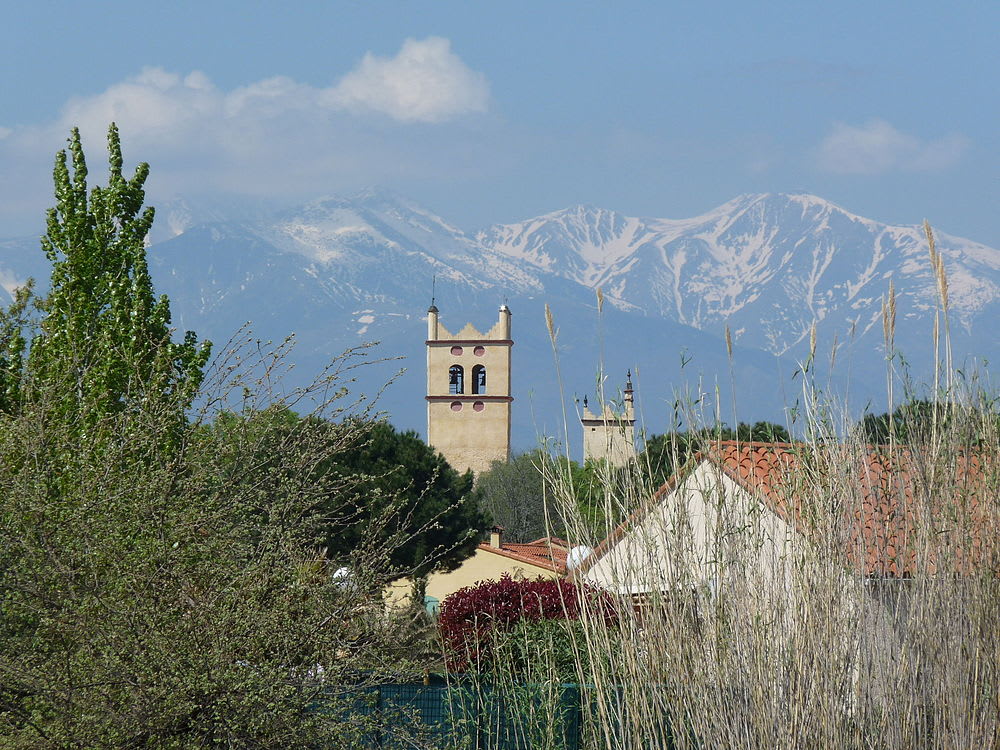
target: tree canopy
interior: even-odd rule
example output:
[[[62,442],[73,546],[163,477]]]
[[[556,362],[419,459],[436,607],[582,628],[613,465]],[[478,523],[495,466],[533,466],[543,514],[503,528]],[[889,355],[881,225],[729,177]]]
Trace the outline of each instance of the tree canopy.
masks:
[[[10,331],[6,364],[6,390],[38,403],[40,388],[51,398],[53,384],[60,383],[59,398],[47,406],[77,418],[81,429],[104,415],[125,410],[146,399],[168,400],[181,412],[189,406],[200,385],[211,347],[207,342],[199,344],[193,332],[187,332],[181,342],[172,341],[169,302],[165,296],[156,298],[146,262],[145,239],[154,220],[154,208],[143,206],[149,165],[141,162],[131,177],[123,175],[123,160],[118,131],[112,123],[108,135],[109,174],[107,187],[87,187],[88,170],[78,129],[72,131],[67,150],[57,153],[54,174],[56,205],[48,211],[42,248],[52,265],[50,288],[46,296],[35,303],[43,315],[29,342],[27,363],[21,355],[26,347],[19,331]]]
[[[168,300],[154,297],[143,244],[154,213],[142,206],[146,165],[125,179],[117,130],[109,131],[110,185],[88,191],[86,163],[77,131],[55,162],[56,201],[42,246],[52,263],[52,288],[35,309],[26,290],[0,319],[0,728],[0,745],[11,747],[309,747],[337,736],[346,747],[360,744],[364,726],[338,720],[337,697],[327,695],[320,675],[341,684],[399,669],[408,655],[373,591],[384,583],[384,560],[364,557],[369,549],[344,550],[340,561],[355,571],[356,587],[335,580],[320,550],[329,517],[346,517],[363,493],[354,474],[316,470],[337,461],[337,453],[366,439],[346,402],[336,367],[297,397],[317,403],[317,417],[284,421],[270,410],[231,431],[203,427],[190,405],[233,402],[233,392],[252,402],[274,401],[241,366],[239,352],[220,364],[208,393],[204,373],[209,351],[189,332],[180,343],[171,338]],[[329,710],[314,710],[322,696]]]
[[[363,549],[369,559],[380,559],[397,576],[410,575],[420,577],[434,570],[452,570],[473,553],[487,522],[479,510],[479,492],[473,488],[472,473],[459,474],[413,431],[398,431],[388,422],[359,419],[340,424],[317,418],[302,418],[287,407],[275,406],[265,411],[239,416],[229,413],[221,415],[210,429],[224,442],[247,440],[249,435],[261,435],[259,463],[266,464],[281,445],[308,435],[310,442],[325,443],[320,459],[307,468],[310,479],[328,488],[328,496],[318,500],[317,511],[320,519],[317,542],[331,559],[345,565]],[[281,493],[281,485],[269,489],[272,493]]]
[[[590,461],[582,465],[564,456],[552,456],[541,448],[514,456],[509,462],[496,462],[478,478],[477,487],[481,494],[480,505],[492,524],[502,526],[506,537],[514,541],[528,541],[546,536],[569,537],[583,541],[602,538],[620,519],[621,514],[606,502],[606,493],[613,493],[629,474],[629,468],[617,469],[602,461]]]
[[[359,522],[354,524],[333,523],[328,525],[325,540],[330,555],[336,557],[345,551],[377,542],[389,550],[389,562],[394,570],[420,578],[433,570],[452,570],[473,553],[486,526],[486,520],[479,510],[479,493],[473,489],[473,473],[458,474],[443,457],[411,431],[398,431],[389,423],[379,422],[371,426],[366,438],[338,454],[335,469],[338,474],[356,477],[356,484],[352,496]]]
[[[557,536],[564,533],[561,521],[551,506],[547,524],[545,504],[545,479],[542,468],[543,463],[548,457],[542,450],[535,450],[513,456],[508,462],[497,461],[479,477],[477,485],[481,498],[481,508],[492,524],[503,527],[506,537],[515,541],[527,541],[547,535],[548,528]]]
[[[863,440],[874,445],[884,445],[894,441],[903,444],[914,444],[930,440],[937,429],[939,439],[946,431],[962,433],[954,436],[965,446],[979,444],[983,434],[995,434],[996,427],[1000,420],[993,405],[984,407],[913,398],[897,407],[893,411],[879,414],[866,414],[857,425],[857,429]]]

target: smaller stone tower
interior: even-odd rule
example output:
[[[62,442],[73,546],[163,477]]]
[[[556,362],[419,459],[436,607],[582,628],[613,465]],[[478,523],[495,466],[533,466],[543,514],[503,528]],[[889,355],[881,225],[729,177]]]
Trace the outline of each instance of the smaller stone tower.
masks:
[[[427,435],[429,444],[444,455],[452,467],[461,472],[471,468],[476,474],[487,470],[493,461],[509,461],[511,413],[511,312],[505,303],[500,307],[497,323],[484,335],[469,323],[456,334],[449,333],[439,321],[439,310],[432,304],[428,311],[427,356]]]
[[[623,412],[617,415],[608,404],[603,404],[596,414],[589,409],[587,398],[584,398],[582,420],[584,443],[584,461],[591,460],[604,459],[615,466],[622,466],[636,456],[634,433],[635,418],[634,412],[633,388],[629,369],[623,396]]]

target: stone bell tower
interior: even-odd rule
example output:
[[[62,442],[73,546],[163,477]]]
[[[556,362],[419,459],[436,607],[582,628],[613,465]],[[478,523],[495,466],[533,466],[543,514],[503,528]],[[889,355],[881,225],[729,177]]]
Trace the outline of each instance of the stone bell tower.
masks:
[[[583,427],[584,461],[605,459],[614,466],[622,466],[636,456],[634,433],[635,416],[634,411],[633,388],[629,369],[623,396],[623,409],[621,413],[615,413],[609,404],[599,405],[600,413],[595,413],[590,410],[587,398],[584,398],[581,422]]]
[[[427,356],[427,442],[443,455],[452,467],[461,472],[471,468],[476,474],[487,470],[494,461],[509,460],[511,413],[511,313],[506,304],[500,306],[498,321],[486,334],[481,333],[470,323],[453,335],[440,323],[438,309],[433,303],[428,311]]]

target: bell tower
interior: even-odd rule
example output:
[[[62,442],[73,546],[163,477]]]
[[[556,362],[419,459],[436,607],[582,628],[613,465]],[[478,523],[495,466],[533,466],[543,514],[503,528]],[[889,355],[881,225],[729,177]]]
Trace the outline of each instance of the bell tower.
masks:
[[[584,461],[605,459],[613,466],[623,466],[636,456],[634,433],[635,415],[631,373],[629,369],[623,396],[623,409],[617,414],[608,403],[599,406],[599,413],[591,412],[586,396],[584,400],[581,421],[583,429]]]
[[[430,445],[443,454],[451,466],[460,472],[471,469],[477,474],[487,470],[494,461],[508,461],[510,451],[511,381],[511,312],[505,303],[499,308],[498,322],[484,335],[469,323],[454,335],[440,323],[438,309],[433,303],[428,310],[427,357],[427,438]]]

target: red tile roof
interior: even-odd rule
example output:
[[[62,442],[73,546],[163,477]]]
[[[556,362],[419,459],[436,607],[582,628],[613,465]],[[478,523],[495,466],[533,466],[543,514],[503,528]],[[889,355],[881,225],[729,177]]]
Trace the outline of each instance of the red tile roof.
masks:
[[[503,542],[500,548],[494,547],[488,543],[481,543],[477,548],[493,553],[555,572],[560,575],[565,575],[567,571],[566,563],[569,550],[568,542],[555,537],[544,537],[528,543],[513,543]]]
[[[851,568],[867,576],[908,576],[920,569],[935,575],[943,558],[952,574],[968,574],[984,567],[1000,572],[997,543],[1000,518],[1000,466],[984,466],[984,454],[961,453],[938,465],[910,449],[870,446],[858,451],[843,445],[812,446],[804,444],[721,441],[704,451],[655,493],[649,504],[616,529],[581,567],[580,572],[589,568],[705,459],[713,462],[729,477],[805,536],[834,543]],[[942,483],[952,489],[941,494]]]

